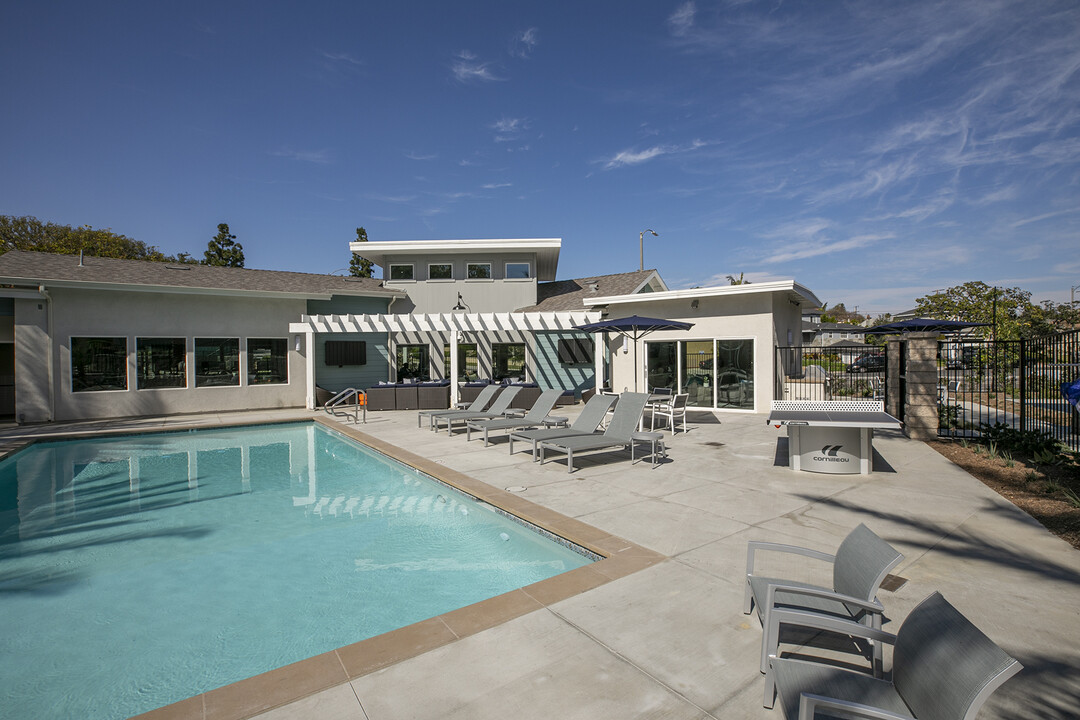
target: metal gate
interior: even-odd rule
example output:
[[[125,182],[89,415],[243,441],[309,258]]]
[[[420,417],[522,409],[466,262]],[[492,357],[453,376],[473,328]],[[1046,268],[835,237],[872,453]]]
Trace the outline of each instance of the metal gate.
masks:
[[[951,340],[939,343],[939,435],[959,437],[979,437],[986,427],[1002,424],[1017,430],[1045,432],[1074,450],[1080,449],[1080,418],[1061,393],[1061,386],[1080,377],[1080,330],[1027,340],[991,341]]]

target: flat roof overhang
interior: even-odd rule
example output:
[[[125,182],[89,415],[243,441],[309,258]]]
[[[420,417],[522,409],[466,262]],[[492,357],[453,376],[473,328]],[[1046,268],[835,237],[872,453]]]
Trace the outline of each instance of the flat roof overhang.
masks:
[[[811,290],[793,280],[700,288],[590,298],[583,300],[583,304],[589,307],[618,305],[673,300],[712,298],[759,293],[787,293],[792,300],[799,303],[806,302],[815,307],[821,306],[821,302]]]
[[[541,281],[551,281],[555,280],[562,238],[541,238],[537,239],[482,239],[358,242],[350,242],[350,251],[385,269],[388,262],[387,257],[450,255],[475,256],[484,252],[536,253],[536,278]]]

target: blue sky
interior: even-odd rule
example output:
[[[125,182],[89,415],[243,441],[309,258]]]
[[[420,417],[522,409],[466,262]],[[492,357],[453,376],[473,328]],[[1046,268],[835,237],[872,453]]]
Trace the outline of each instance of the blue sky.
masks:
[[[0,214],[29,215],[60,223],[108,228],[170,251],[201,254],[219,222],[227,222],[244,246],[248,267],[330,273],[348,266],[348,243],[362,224],[372,240],[562,237],[559,278],[637,269],[639,232],[652,227],[661,237],[646,239],[645,260],[674,288],[725,284],[728,273],[759,281],[794,277],[827,301],[874,312],[903,311],[928,292],[973,280],[1030,290],[1037,299],[1066,300],[1080,273],[1080,3],[1045,0],[950,0],[946,2],[470,2],[43,2],[0,8],[0,168]]]

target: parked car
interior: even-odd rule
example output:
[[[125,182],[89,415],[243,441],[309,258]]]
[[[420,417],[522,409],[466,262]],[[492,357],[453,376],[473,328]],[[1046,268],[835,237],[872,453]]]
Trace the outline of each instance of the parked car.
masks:
[[[881,372],[885,370],[886,366],[886,359],[884,354],[867,354],[859,357],[847,367],[847,372],[852,373]]]

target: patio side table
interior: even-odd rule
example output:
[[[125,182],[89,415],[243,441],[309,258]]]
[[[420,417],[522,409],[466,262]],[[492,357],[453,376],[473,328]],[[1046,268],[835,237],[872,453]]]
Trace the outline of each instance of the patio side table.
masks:
[[[653,468],[657,467],[661,458],[667,459],[666,449],[663,439],[663,434],[659,432],[638,431],[631,434],[631,456],[632,464],[636,462],[635,455],[635,448],[638,442],[647,442],[650,446],[650,456]]]

